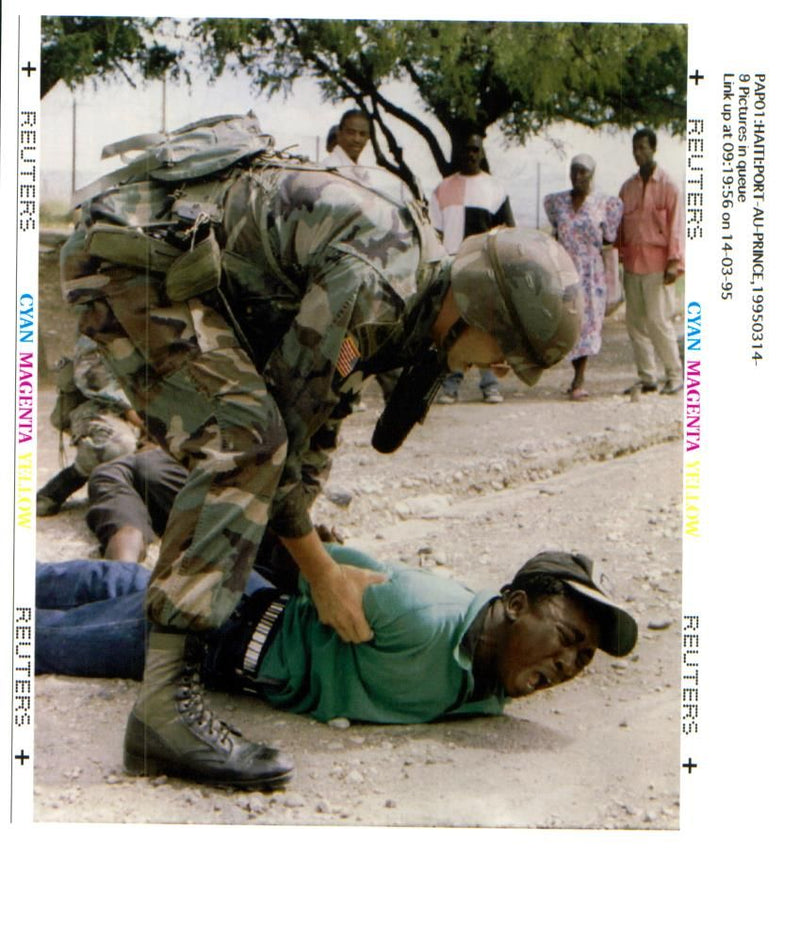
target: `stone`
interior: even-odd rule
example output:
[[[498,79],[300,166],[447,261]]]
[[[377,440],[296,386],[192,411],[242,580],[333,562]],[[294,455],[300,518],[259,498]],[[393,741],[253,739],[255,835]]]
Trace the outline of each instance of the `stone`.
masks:
[[[324,492],[326,498],[337,506],[344,508],[349,506],[353,499],[353,494],[342,488],[328,487]]]
[[[403,520],[413,516],[423,519],[437,519],[448,507],[451,499],[446,495],[439,495],[432,494],[412,497],[395,504],[395,511]]]
[[[672,623],[672,618],[661,618],[649,621],[647,627],[652,630],[663,630],[669,627]]]

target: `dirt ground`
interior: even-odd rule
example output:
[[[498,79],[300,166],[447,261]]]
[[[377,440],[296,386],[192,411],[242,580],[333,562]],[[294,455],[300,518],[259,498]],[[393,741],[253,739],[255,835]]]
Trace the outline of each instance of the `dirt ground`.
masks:
[[[171,779],[131,778],[123,771],[121,749],[125,720],[136,693],[135,682],[47,676],[36,678],[35,814],[38,821],[219,823],[240,824],[460,826],[675,829],[679,822],[679,681],[681,557],[681,398],[649,395],[634,401],[619,392],[634,378],[622,316],[607,319],[603,352],[588,365],[589,400],[573,404],[563,394],[572,374],[568,363],[555,367],[530,391],[513,379],[504,381],[505,403],[489,406],[480,401],[476,375],[467,376],[458,405],[436,407],[394,456],[381,456],[370,448],[370,436],[381,405],[377,386],[366,388],[365,410],[348,419],[327,492],[314,509],[318,521],[336,525],[348,541],[380,557],[428,567],[477,587],[500,587],[528,557],[545,547],[580,550],[600,561],[640,624],[640,641],[630,657],[615,660],[599,652],[587,670],[573,682],[510,704],[505,716],[412,726],[332,725],[275,711],[253,698],[214,695],[215,706],[248,735],[278,744],[296,759],[296,775],[284,791],[266,793],[213,789]],[[59,516],[39,520],[37,556],[46,561],[96,553],[84,521],[85,493],[80,491]],[[39,484],[59,468],[57,437],[46,421],[55,395],[46,373],[41,384]],[[59,318],[55,293],[42,298],[44,354],[49,365],[68,348],[71,326]],[[53,277],[54,257],[44,255],[42,284]],[[342,507],[342,490],[353,498]]]

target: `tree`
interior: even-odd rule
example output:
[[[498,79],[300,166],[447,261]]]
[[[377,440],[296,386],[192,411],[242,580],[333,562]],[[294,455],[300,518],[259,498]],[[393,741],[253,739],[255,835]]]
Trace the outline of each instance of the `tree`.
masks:
[[[227,67],[245,70],[256,87],[271,95],[289,89],[296,78],[311,73],[317,79],[326,100],[354,102],[374,119],[373,145],[378,161],[410,182],[413,177],[390,126],[389,118],[404,122],[424,139],[441,174],[452,172],[454,158],[468,136],[498,124],[508,140],[521,144],[556,121],[571,121],[593,128],[605,126],[631,127],[641,122],[679,132],[685,127],[686,29],[681,25],[401,21],[257,20],[196,20],[191,31],[205,49],[205,63],[218,74]],[[425,107],[445,129],[450,145],[448,154],[430,126],[392,101],[384,90],[391,79],[411,81]]]
[[[216,77],[228,69],[248,74],[255,88],[270,96],[289,89],[299,76],[315,76],[325,100],[354,103],[372,117],[372,141],[377,161],[414,187],[414,175],[391,127],[400,120],[423,138],[442,176],[450,172],[467,137],[498,125],[508,141],[521,144],[557,121],[571,121],[592,128],[611,126],[626,128],[643,123],[679,132],[685,127],[686,29],[682,25],[335,20],[193,19],[188,25],[188,42],[198,51],[200,66]],[[112,70],[115,62],[137,64],[145,74],[155,66],[177,70],[181,55],[152,39],[155,22],[132,18],[94,18],[122,23],[125,28],[113,35],[111,51],[90,57],[72,54],[66,60],[74,80]],[[412,83],[425,110],[443,127],[448,139],[442,142],[429,124],[393,101],[386,90],[393,79]],[[56,66],[65,61],[55,53],[78,38],[65,31],[49,54]],[[93,18],[48,18],[79,24]],[[139,33],[142,44],[137,46],[128,30]]]
[[[107,81],[120,76],[131,85],[136,85],[131,72],[144,78],[159,78],[166,74],[177,76],[182,53],[179,48],[169,48],[158,34],[165,20],[136,17],[44,16],[42,20],[41,75],[41,95],[45,96],[58,81],[63,80],[71,89],[90,78]]]

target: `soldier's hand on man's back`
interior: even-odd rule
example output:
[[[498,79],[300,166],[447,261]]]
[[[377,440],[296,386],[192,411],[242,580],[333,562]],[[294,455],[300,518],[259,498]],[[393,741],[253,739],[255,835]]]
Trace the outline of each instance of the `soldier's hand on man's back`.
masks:
[[[359,643],[371,640],[373,633],[364,615],[362,598],[365,589],[370,585],[386,581],[386,576],[375,571],[342,564],[336,564],[314,583],[310,585],[312,597],[321,621],[335,630],[344,642]]]

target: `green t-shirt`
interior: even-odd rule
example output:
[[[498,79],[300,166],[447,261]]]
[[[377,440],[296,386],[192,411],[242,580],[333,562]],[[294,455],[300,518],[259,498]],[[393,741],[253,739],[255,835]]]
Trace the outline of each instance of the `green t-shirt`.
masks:
[[[264,696],[276,707],[298,713],[309,713],[323,722],[335,717],[378,723],[405,723],[426,722],[449,714],[501,714],[504,700],[496,695],[470,703],[474,685],[470,661],[458,647],[475,616],[494,593],[486,591],[477,594],[456,582],[423,569],[380,563],[356,550],[335,546],[328,548],[335,560],[385,573],[388,581],[367,587],[364,596],[364,611],[375,637],[367,643],[345,644],[332,629],[320,623],[305,581],[285,609],[282,624],[261,665],[260,676],[271,680]]]

